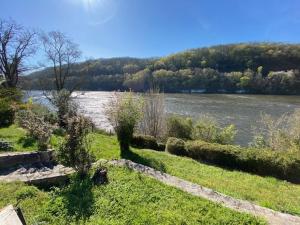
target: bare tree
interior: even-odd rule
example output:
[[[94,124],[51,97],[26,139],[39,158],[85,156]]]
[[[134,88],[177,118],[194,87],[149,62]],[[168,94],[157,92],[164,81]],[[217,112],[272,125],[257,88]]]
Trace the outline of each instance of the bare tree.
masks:
[[[164,128],[165,126],[165,113],[164,94],[160,93],[158,89],[150,89],[148,93],[147,92],[145,96],[144,111],[143,118],[139,125],[140,132],[146,135],[150,135],[156,137],[162,137],[165,130]]]
[[[79,87],[80,81],[73,83],[71,82],[67,83],[68,79],[70,80],[72,71],[72,68],[81,55],[78,45],[73,42],[64,34],[58,31],[53,31],[51,32],[42,34],[41,39],[47,59],[50,63],[53,69],[54,81],[55,90],[44,94],[53,105],[57,108],[58,112],[58,121],[60,127],[66,128],[68,116],[69,116],[72,103],[71,100],[71,95],[74,90]]]
[[[66,84],[67,79],[70,78],[72,67],[81,56],[81,52],[79,49],[78,45],[71,41],[66,35],[61,32],[57,31],[53,31],[46,34],[41,34],[41,38],[46,56],[48,61],[52,64],[54,76],[55,86],[56,90],[59,91],[63,89],[67,89]],[[79,86],[79,82],[69,88],[69,91],[72,92]]]
[[[0,20],[0,73],[6,81],[2,83],[7,87],[16,87],[19,79],[19,75],[31,68],[25,65],[25,60],[36,52],[36,32],[26,29],[22,26],[17,24],[11,20]]]

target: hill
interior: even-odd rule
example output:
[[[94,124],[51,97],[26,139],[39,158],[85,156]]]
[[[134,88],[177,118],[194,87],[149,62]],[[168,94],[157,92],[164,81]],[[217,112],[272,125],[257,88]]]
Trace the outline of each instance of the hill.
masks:
[[[108,90],[106,91],[132,89],[136,91],[145,91],[154,85],[167,92],[228,92],[232,93],[237,92],[275,94],[300,94],[300,45],[296,44],[270,43],[242,43],[240,44],[233,44],[194,49],[189,50],[165,57],[159,58],[140,59],[136,58],[116,58],[91,60],[79,63],[75,65],[69,82],[73,83],[82,78],[81,87],[82,90]],[[22,87],[26,89],[51,89],[51,70],[50,68],[34,73],[22,78]]]

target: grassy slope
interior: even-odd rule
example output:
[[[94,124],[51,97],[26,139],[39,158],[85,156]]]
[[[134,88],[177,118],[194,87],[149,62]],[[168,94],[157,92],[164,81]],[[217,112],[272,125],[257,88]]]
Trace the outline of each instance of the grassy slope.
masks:
[[[139,162],[170,174],[204,186],[234,197],[254,202],[257,204],[280,211],[300,215],[300,185],[297,185],[270,177],[263,177],[239,171],[232,171],[209,165],[203,164],[189,158],[176,156],[163,152],[158,152],[150,150],[145,150],[133,149],[133,154],[129,155],[129,158],[134,161]],[[120,158],[117,141],[115,137],[110,137],[97,134],[94,140],[96,140],[93,146],[93,150],[98,158]]]
[[[89,180],[79,182],[74,179],[72,183],[67,187],[50,192],[44,192],[20,183],[8,184],[0,183],[0,208],[10,203],[14,203],[21,198],[20,205],[24,212],[26,220],[31,224],[38,222],[45,222],[42,224],[84,224],[105,224],[264,224],[264,222],[249,215],[235,212],[221,206],[200,198],[192,196],[175,188],[167,186],[155,180],[142,175],[125,168],[109,167],[109,184],[101,186],[92,186]]]
[[[32,151],[37,149],[37,146],[36,141],[33,140],[33,139],[26,137],[26,132],[24,129],[16,127],[17,126],[13,125],[7,128],[1,128],[0,131],[0,140],[4,140],[9,141],[13,144],[13,147],[15,151]]]
[[[174,156],[163,152],[159,152],[148,150],[143,150],[133,149],[133,154],[129,155],[128,157],[133,160],[150,166],[168,173],[201,185],[205,186],[234,197],[251,201],[263,206],[284,212],[300,215],[300,185],[293,184],[273,178],[267,177],[262,177],[243,172],[235,171],[231,171],[217,167],[199,163],[194,160],[187,158]],[[98,134],[93,134],[92,137],[93,142],[92,149],[98,159],[103,158],[109,159],[120,158],[120,154],[117,139],[113,136],[109,136]],[[57,145],[58,141],[58,138],[52,138],[52,144]],[[0,137],[4,133],[2,129],[0,129]]]

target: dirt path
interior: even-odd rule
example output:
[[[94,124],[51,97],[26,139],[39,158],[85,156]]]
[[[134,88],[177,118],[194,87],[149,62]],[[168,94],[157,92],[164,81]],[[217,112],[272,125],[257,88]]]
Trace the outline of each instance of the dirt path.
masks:
[[[121,166],[125,166],[129,168],[147,175],[166,184],[176,187],[180,189],[193,195],[201,197],[220,204],[231,209],[241,212],[245,212],[256,216],[265,218],[269,224],[276,225],[300,225],[300,217],[278,212],[270,209],[259,206],[247,201],[236,199],[232,197],[219,193],[211,189],[198,185],[168,174],[161,172],[149,167],[133,162],[129,160],[122,159],[120,160],[113,160],[108,162],[114,165]]]

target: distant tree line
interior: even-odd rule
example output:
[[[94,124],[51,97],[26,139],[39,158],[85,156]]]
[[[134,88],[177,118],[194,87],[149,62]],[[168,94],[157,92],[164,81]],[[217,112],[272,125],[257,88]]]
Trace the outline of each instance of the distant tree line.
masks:
[[[245,44],[237,44],[216,46],[207,48],[194,49],[180,53],[161,58],[142,59],[132,58],[118,58],[90,60],[74,65],[67,86],[77,82],[82,75],[85,77],[80,86],[82,90],[104,90],[108,91],[117,90],[123,90],[146,91],[154,86],[166,92],[230,92],[262,93],[271,94],[300,94],[300,45],[294,44],[268,43],[249,43]],[[29,89],[53,89],[51,87],[53,76],[51,69],[46,69],[21,78],[22,87]],[[41,76],[46,84],[46,87],[41,87]]]

